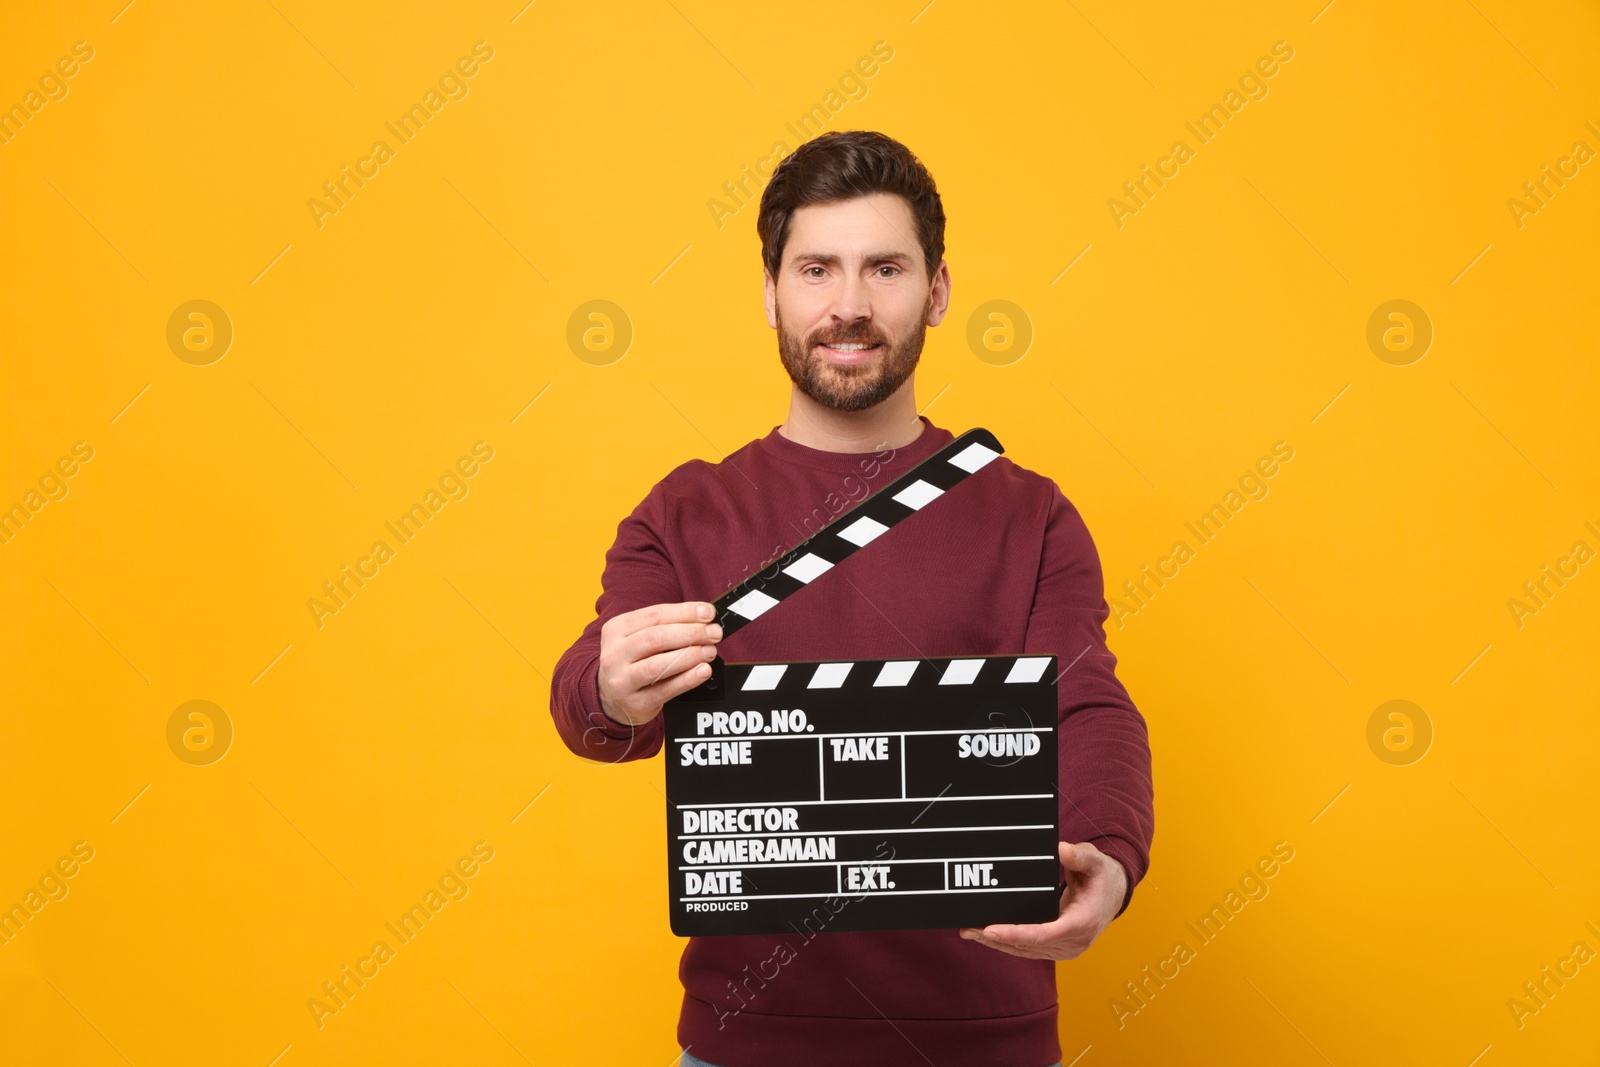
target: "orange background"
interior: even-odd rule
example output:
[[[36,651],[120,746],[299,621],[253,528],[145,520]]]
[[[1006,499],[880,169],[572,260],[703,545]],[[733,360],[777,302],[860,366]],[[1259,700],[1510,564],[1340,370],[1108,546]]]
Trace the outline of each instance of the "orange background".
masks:
[[[673,465],[723,456],[782,421],[789,388],[763,317],[754,215],[722,190],[797,141],[786,125],[821,105],[828,129],[878,128],[908,143],[936,175],[949,216],[952,316],[927,338],[917,403],[941,427],[992,429],[1015,461],[1055,478],[1087,518],[1114,599],[1281,440],[1295,456],[1108,639],[1151,727],[1158,808],[1153,867],[1129,910],[1085,957],[1058,967],[1066,1061],[1500,1065],[1588,1062],[1600,1045],[1600,974],[1573,947],[1600,952],[1595,703],[1600,580],[1587,560],[1531,614],[1507,605],[1581,543],[1600,550],[1594,345],[1600,169],[1571,161],[1575,141],[1600,151],[1599,13],[1584,3],[1250,3],[1207,12],[1109,4],[643,4],[215,5],[115,1],[13,9],[0,36],[0,102],[27,112],[0,151],[7,252],[0,266],[0,506],[25,508],[1,549],[0,905],[47,897],[0,949],[6,1058],[27,1063],[668,1063],[674,1055],[679,943],[666,926],[659,762],[592,766],[562,747],[547,715],[549,669],[590,617],[615,525]],[[1126,991],[1281,840],[1295,855],[1162,989],[1137,1006]],[[307,1003],[435,888],[439,914],[321,1028]],[[1281,40],[1293,52],[1208,145],[1186,130]],[[1181,139],[1194,156],[1119,226],[1108,202]],[[1413,303],[1432,343],[1369,347],[1368,319],[1392,299]],[[482,40],[493,55],[444,87],[423,131],[402,144],[386,130]],[[334,213],[306,206],[382,140],[393,152]],[[569,344],[568,320],[592,299],[615,303],[612,348]],[[350,564],[374,575],[336,612],[317,619],[306,604]],[[437,487],[439,512],[403,546],[384,528]],[[197,299],[221,309],[186,350],[173,312]],[[1547,166],[1569,168],[1535,213],[1508,206]],[[1549,965],[1574,975],[1535,1011],[1523,987]],[[67,79],[39,82],[81,40],[93,51]],[[186,746],[180,705],[220,708]],[[890,54],[869,77],[843,78],[880,41]],[[1007,348],[991,322],[1032,333],[1026,353]],[[1368,721],[1392,699],[1411,702],[1407,720]],[[990,300],[1013,304],[1010,321],[972,318]],[[478,441],[493,457],[449,478]],[[360,565],[381,538],[394,558]]]

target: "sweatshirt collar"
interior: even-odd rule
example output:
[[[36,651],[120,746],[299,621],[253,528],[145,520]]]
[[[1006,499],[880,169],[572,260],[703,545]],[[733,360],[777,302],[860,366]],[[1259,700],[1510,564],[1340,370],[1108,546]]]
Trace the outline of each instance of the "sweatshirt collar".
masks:
[[[914,440],[900,447],[858,453],[825,451],[800,444],[782,435],[777,425],[759,442],[762,448],[779,461],[837,473],[859,473],[863,463],[875,461],[898,473],[923,460],[955,438],[950,431],[936,426],[925,416],[918,415],[925,428]]]

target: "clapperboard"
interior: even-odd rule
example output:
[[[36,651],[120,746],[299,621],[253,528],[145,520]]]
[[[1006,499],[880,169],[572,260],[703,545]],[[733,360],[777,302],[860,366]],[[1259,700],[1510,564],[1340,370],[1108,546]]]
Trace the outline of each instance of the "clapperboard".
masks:
[[[993,655],[934,659],[727,663],[717,657],[708,681],[666,703],[664,710],[671,928],[680,936],[790,932],[804,928],[843,931],[937,928],[1051,921],[1059,916],[1057,674],[1054,655]],[[714,601],[725,637],[750,624],[860,549],[883,537],[872,552],[893,552],[892,526],[935,502],[1003,452],[988,430],[972,429],[826,526],[768,567]]]

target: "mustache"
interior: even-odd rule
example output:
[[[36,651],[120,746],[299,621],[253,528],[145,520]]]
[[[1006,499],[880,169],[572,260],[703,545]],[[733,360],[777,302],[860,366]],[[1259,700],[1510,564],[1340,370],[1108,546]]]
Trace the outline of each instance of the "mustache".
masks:
[[[851,343],[878,344],[883,345],[887,343],[883,338],[873,333],[857,331],[851,334],[828,336],[819,336],[813,339],[813,344],[828,344]]]

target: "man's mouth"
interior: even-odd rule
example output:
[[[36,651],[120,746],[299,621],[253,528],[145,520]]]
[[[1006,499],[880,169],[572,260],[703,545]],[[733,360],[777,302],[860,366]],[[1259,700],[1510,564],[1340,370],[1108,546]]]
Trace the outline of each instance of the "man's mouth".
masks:
[[[820,342],[817,347],[823,349],[835,362],[851,363],[860,362],[877,353],[882,347],[882,343],[854,342]]]

